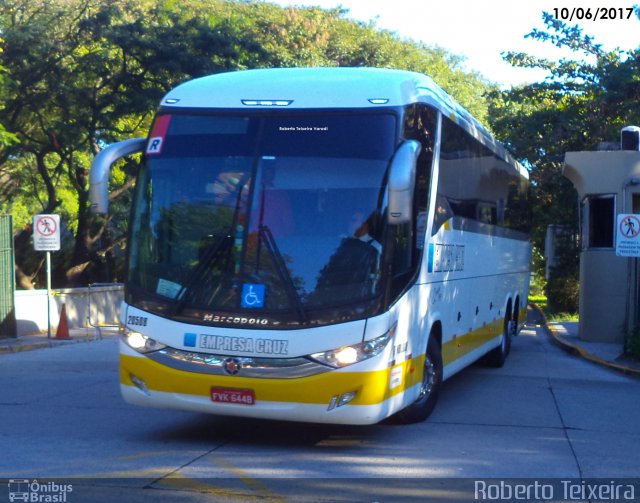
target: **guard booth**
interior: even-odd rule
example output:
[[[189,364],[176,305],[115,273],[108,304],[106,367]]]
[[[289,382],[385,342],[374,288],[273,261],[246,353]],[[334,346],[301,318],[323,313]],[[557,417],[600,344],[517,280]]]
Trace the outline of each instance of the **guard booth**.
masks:
[[[618,227],[618,215],[640,214],[640,128],[632,126],[622,129],[620,150],[569,152],[565,154],[563,173],[573,184],[578,192],[580,205],[580,235],[581,239],[580,270],[579,337],[586,341],[624,343],[626,333],[639,322],[638,269],[638,258],[617,256],[616,249],[622,231]]]
[[[12,225],[12,217],[9,215],[0,215],[0,337],[17,337],[15,306],[15,284],[14,251]]]

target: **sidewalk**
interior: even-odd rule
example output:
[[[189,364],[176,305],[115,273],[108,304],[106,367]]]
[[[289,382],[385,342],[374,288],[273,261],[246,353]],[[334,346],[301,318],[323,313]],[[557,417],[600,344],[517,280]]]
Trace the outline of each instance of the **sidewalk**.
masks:
[[[578,332],[578,322],[545,322],[547,331],[555,342],[568,351],[595,363],[624,372],[624,373],[640,377],[640,362],[629,359],[624,357],[623,352],[622,344],[618,343],[606,343],[590,342],[579,339]]]
[[[56,331],[52,331],[51,338],[49,338],[47,333],[41,333],[18,336],[19,337],[0,338],[0,354],[13,353],[48,347],[54,347],[73,343],[88,342],[105,338],[117,336],[119,332],[117,327],[109,326],[102,327],[98,330],[93,327],[69,329],[69,339],[60,339],[56,338]]]

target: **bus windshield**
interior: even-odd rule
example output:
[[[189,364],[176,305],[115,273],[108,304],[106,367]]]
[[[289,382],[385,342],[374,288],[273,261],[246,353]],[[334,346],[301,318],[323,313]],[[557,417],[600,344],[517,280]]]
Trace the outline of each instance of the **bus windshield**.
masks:
[[[385,231],[384,216],[387,169],[397,142],[396,117],[389,113],[325,113],[297,115],[235,115],[180,114],[158,115],[149,139],[146,158],[139,175],[134,206],[128,275],[128,302],[164,315],[214,320],[213,314],[228,313],[312,322],[319,311],[369,302],[381,295],[383,247]]]

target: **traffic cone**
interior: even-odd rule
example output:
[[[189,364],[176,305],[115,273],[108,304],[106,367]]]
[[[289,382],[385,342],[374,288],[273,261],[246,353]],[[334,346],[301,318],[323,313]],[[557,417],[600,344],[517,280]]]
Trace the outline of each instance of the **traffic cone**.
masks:
[[[55,339],[70,339],[69,332],[68,323],[65,304],[63,303],[62,305],[59,322],[57,329]]]

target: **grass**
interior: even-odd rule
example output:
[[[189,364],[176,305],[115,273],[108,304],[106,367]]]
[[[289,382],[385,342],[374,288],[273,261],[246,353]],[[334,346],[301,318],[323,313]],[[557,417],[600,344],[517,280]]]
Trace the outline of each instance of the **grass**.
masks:
[[[577,322],[579,318],[577,313],[560,313],[554,312],[550,310],[546,296],[542,295],[530,295],[528,299],[529,303],[536,304],[544,313],[546,317],[549,322]]]
[[[640,326],[636,325],[633,330],[628,333],[625,342],[625,352],[628,356],[637,361],[640,361]]]

